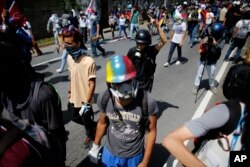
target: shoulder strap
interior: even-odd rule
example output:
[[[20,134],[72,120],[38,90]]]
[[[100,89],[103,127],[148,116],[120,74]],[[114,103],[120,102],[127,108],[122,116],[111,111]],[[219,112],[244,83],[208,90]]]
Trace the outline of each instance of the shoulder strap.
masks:
[[[23,132],[18,128],[16,127],[10,122],[6,120],[2,119],[0,119],[1,123],[2,124],[4,124],[2,125],[8,129],[8,130],[0,139],[0,158],[8,147],[9,148],[12,143],[22,136]],[[7,128],[6,126],[7,123]]]
[[[150,121],[149,120],[148,105],[148,100],[147,91],[146,91],[143,89],[139,89],[138,91],[137,100],[138,98],[138,103],[142,104],[141,105],[142,111],[142,122],[141,122],[143,126],[142,127],[143,132],[144,130],[148,130]]]
[[[34,104],[32,105],[36,107],[38,106],[38,101],[37,103],[38,99],[37,101],[39,91],[42,84],[43,83],[45,82],[41,81],[36,81],[34,87],[32,98],[32,102],[30,102]],[[29,113],[31,116],[33,120],[31,120],[35,122],[35,119],[33,111],[34,113],[36,109],[32,109],[32,112],[29,112]]]
[[[230,101],[222,102],[228,107],[230,114],[229,119],[227,123],[222,127],[221,126],[220,131],[224,134],[228,135],[228,134],[232,133],[237,126],[241,116],[241,108],[240,104],[238,100],[228,100]]]
[[[213,139],[217,139],[220,133],[227,135],[231,134],[236,128],[240,119],[241,115],[241,108],[240,104],[238,100],[230,100],[222,103],[228,107],[230,113],[228,122],[223,126],[222,127],[210,130],[206,135],[200,137],[195,139],[195,143],[194,144],[195,146],[193,150],[192,149],[192,153],[196,153],[206,141]],[[215,104],[219,104],[221,103],[217,103]]]
[[[110,98],[110,95],[109,90],[106,90],[103,95],[101,102],[101,106],[103,107],[105,113],[106,113],[106,109]]]

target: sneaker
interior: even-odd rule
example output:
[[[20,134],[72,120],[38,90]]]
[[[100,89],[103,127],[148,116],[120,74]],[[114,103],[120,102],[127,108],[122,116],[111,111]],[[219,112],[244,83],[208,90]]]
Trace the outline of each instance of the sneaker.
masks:
[[[169,65],[169,63],[167,61],[166,63],[162,65],[165,67],[168,67]]]
[[[198,92],[198,86],[195,86],[192,91],[195,96]]]
[[[215,96],[217,93],[216,87],[210,87],[210,90]]]
[[[193,48],[193,44],[190,44],[190,48]]]
[[[177,60],[175,64],[177,65],[181,64],[180,63],[179,59],[178,62]]]
[[[60,73],[64,70],[61,69],[57,69],[56,72]]]
[[[84,148],[89,148],[92,142],[92,139],[88,137],[86,137],[86,138],[83,144],[84,144]]]

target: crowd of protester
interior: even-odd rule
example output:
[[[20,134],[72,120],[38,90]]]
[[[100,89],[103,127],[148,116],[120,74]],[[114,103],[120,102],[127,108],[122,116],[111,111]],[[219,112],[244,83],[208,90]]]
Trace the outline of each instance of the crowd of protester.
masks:
[[[250,29],[250,7],[238,1],[221,1],[201,3],[195,2],[189,4],[185,1],[181,4],[177,3],[173,5],[157,6],[153,3],[149,5],[148,9],[142,9],[137,5],[129,5],[122,11],[118,8],[114,8],[110,13],[108,18],[112,39],[130,39],[136,41],[136,47],[131,48],[125,56],[113,56],[107,61],[106,72],[107,91],[99,95],[97,104],[101,111],[99,122],[94,122],[92,105],[96,84],[96,69],[95,58],[99,56],[98,51],[105,57],[107,48],[100,45],[100,39],[104,39],[102,22],[94,9],[90,8],[86,11],[79,11],[78,15],[73,8],[70,13],[59,17],[57,13],[52,13],[47,24],[47,32],[52,30],[54,37],[55,51],[59,53],[62,49],[62,60],[61,65],[57,72],[62,73],[67,63],[71,78],[68,90],[68,109],[73,117],[72,121],[85,126],[86,138],[84,142],[85,148],[90,148],[89,155],[92,160],[97,159],[101,148],[100,145],[102,137],[107,133],[107,138],[103,151],[102,166],[148,166],[154,143],[156,138],[158,106],[150,94],[152,88],[156,57],[159,51],[167,42],[166,34],[170,32],[170,37],[169,41],[170,47],[167,59],[163,66],[168,67],[172,64],[171,60],[174,51],[177,46],[178,57],[174,65],[182,65],[182,46],[187,44],[191,48],[200,43],[199,52],[200,56],[197,73],[194,83],[193,94],[197,94],[203,73],[206,67],[208,72],[210,91],[216,95],[216,82],[214,77],[217,61],[221,55],[221,51],[226,44],[230,45],[223,60],[228,62],[231,51],[237,46],[236,56],[232,58],[236,66],[242,59],[241,52],[247,40]],[[0,27],[1,48],[5,51],[9,48],[18,47],[12,54],[20,54],[20,62],[15,62],[20,66],[20,87],[17,87],[17,93],[9,89],[1,88],[1,109],[5,107],[11,114],[22,119],[30,119],[29,115],[18,114],[17,111],[33,112],[22,109],[28,105],[33,94],[35,82],[43,80],[43,75],[35,72],[30,63],[32,58],[30,52],[34,46],[38,56],[43,54],[39,48],[32,33],[31,25],[26,18],[17,20],[11,18],[8,11],[4,10],[2,14],[3,23]],[[62,119],[60,104],[55,102],[60,100],[53,88],[44,83],[42,88],[50,90],[48,95],[41,90],[44,99],[39,99],[43,108],[38,111],[48,113],[40,117],[35,114],[35,121],[49,131],[54,139],[52,149],[56,153],[58,153],[59,166],[63,166],[66,154],[66,134]],[[163,141],[163,145],[186,166],[196,164],[202,167],[203,163],[192,156],[181,143],[188,139],[198,137],[207,132],[199,123],[205,119],[210,120],[215,117],[220,108],[228,116],[228,109],[222,104],[214,108],[210,113],[215,115],[205,116],[195,121],[191,121],[167,136]],[[245,94],[241,89],[249,90],[239,81],[240,88],[234,89],[230,93],[225,90],[230,88],[229,83],[224,83],[223,92],[228,100],[239,100],[245,111],[249,108],[249,94]],[[146,15],[147,30],[141,28],[142,16]],[[160,35],[159,43],[151,45],[153,35]],[[249,85],[249,76],[239,69],[238,73],[242,76]],[[92,56],[87,56],[87,49],[85,44],[90,41]],[[244,68],[250,72],[249,62],[245,61]],[[213,122],[205,121],[204,125],[212,128]],[[191,159],[187,161],[180,151]],[[244,149],[249,149],[249,145],[244,143]],[[6,70],[5,65],[0,74],[6,76],[2,71]],[[0,86],[9,87],[8,82]],[[189,38],[188,43],[185,43],[187,34]],[[227,76],[229,82],[230,78],[233,72]],[[147,121],[151,122],[148,126],[144,125]],[[247,120],[244,125],[250,126]],[[25,92],[19,93],[22,88]],[[217,121],[215,125],[221,126]],[[11,60],[4,58],[6,62]],[[234,91],[240,91],[239,95]],[[250,56],[249,51],[246,59]],[[13,81],[9,78],[9,83]],[[149,113],[143,115],[145,111]],[[247,136],[243,138],[248,140]]]

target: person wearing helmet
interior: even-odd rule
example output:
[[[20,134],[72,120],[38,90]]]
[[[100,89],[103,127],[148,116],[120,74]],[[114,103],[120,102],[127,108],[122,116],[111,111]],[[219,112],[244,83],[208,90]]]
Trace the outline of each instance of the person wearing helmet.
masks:
[[[150,22],[152,22],[159,32],[160,40],[157,44],[153,45],[151,45],[152,39],[151,40],[151,35],[149,31],[144,29],[139,30],[136,34],[135,40],[136,42],[136,47],[130,48],[127,55],[131,60],[132,61],[134,66],[137,73],[137,77],[136,78],[139,82],[139,87],[150,92],[152,88],[154,76],[155,68],[156,68],[156,64],[155,62],[157,54],[167,41],[166,35],[165,34],[161,28],[158,21],[154,19],[149,16],[150,18]]]
[[[175,64],[178,65],[181,63],[182,50],[182,46],[184,42],[186,34],[187,27],[186,22],[183,22],[183,18],[182,18],[181,14],[176,13],[174,16],[175,23],[174,23],[170,37],[171,43],[171,44],[170,48],[167,62],[163,64],[164,67],[168,67],[170,64],[172,57],[174,51],[177,46],[178,55],[178,58]]]
[[[157,115],[159,110],[156,102],[149,93],[142,89],[138,88],[139,83],[136,79],[136,71],[131,60],[125,55],[116,55],[118,56],[113,56],[107,60],[106,67],[106,80],[108,88],[105,92],[99,94],[97,101],[97,104],[100,110],[100,117],[97,125],[96,136],[92,147],[89,153],[90,160],[95,161],[98,157],[98,153],[100,150],[100,144],[102,138],[107,132],[101,160],[103,166],[120,166],[127,167],[148,166],[149,161],[151,156],[156,137],[156,133]]]
[[[211,27],[211,29],[210,33],[213,38],[215,38],[216,41],[218,46],[219,46],[222,50],[225,44],[224,40],[223,42],[225,29],[223,24],[219,22],[214,23]]]
[[[197,74],[196,75],[194,83],[193,94],[196,95],[197,95],[202,77],[204,73],[204,69],[207,68],[207,74],[208,72],[210,90],[213,94],[217,94],[216,89],[217,83],[215,79],[215,73],[217,60],[218,60],[221,54],[221,49],[222,48],[218,47],[216,40],[211,36],[208,37],[205,37],[204,40],[200,46],[199,53],[200,53],[200,57]]]

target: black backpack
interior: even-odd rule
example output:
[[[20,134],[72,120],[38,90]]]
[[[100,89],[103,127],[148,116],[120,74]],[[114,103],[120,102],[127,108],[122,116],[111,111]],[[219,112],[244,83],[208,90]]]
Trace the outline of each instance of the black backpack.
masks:
[[[223,104],[225,104],[229,110],[230,114],[228,122],[223,126],[222,127],[210,130],[206,135],[199,137],[194,140],[194,144],[195,148],[192,151],[192,153],[195,153],[199,151],[206,142],[207,141],[216,139],[220,138],[222,134],[227,136],[228,135],[232,133],[236,128],[238,124],[241,117],[241,108],[240,104],[238,100],[231,100],[223,102]],[[222,104],[220,103],[215,104],[217,105],[218,104]]]
[[[33,124],[35,122],[35,118],[34,113],[36,112],[36,108],[38,104],[38,95],[40,88],[43,84],[47,84],[49,86],[54,89],[51,85],[46,83],[42,81],[36,81],[34,84],[34,88],[32,97],[33,97],[29,105],[31,106],[32,111],[25,114],[29,114],[32,119],[28,122],[24,122],[21,118],[12,116],[13,124],[11,121],[0,119],[0,127],[4,127],[5,131],[0,132],[0,166],[5,165],[4,162],[9,162],[8,156],[3,155],[8,154],[14,155],[18,153],[24,155],[23,159],[17,159],[17,162],[12,164],[15,166],[25,166],[31,167],[35,166],[42,167],[51,167],[58,166],[58,158],[48,146],[44,141],[38,139],[45,139],[49,144],[53,140],[48,133],[42,126]],[[13,148],[18,147],[18,145],[26,145],[27,150],[19,150],[13,153]],[[28,141],[25,143],[24,141]]]
[[[141,120],[140,124],[142,128],[140,129],[143,131],[148,130],[150,121],[149,122],[148,105],[148,99],[147,92],[145,90],[139,89],[137,95],[136,99],[138,104],[141,106],[142,110],[142,115],[143,119]],[[111,99],[110,91],[108,90],[106,90],[103,95],[102,99],[101,100],[101,104],[106,113],[106,109],[110,98],[112,101],[114,107],[114,105],[113,99]]]

